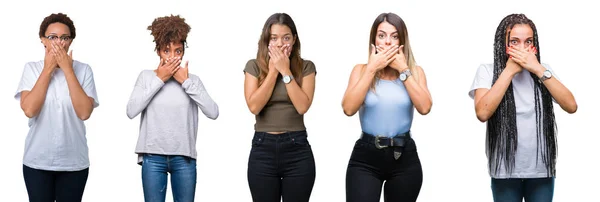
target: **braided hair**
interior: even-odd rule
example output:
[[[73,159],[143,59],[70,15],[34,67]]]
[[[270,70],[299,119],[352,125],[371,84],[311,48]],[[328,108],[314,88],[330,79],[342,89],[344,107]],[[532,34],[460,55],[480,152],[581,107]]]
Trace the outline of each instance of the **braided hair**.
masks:
[[[512,82],[511,82],[495,112],[487,122],[487,140],[488,165],[491,173],[497,173],[503,160],[505,169],[509,175],[513,171],[515,164],[515,155],[517,148],[517,129],[515,100]],[[552,100],[552,97],[547,88],[541,82],[534,82],[535,117],[536,121],[537,148],[536,159],[541,156],[543,162],[547,169],[547,176],[555,176],[555,171],[557,151],[556,126]],[[494,66],[492,83],[495,83],[506,66],[508,56],[506,52],[510,31],[515,25],[523,24],[529,26],[533,31],[533,44],[537,51],[536,57],[540,62],[540,50],[536,28],[534,23],[523,14],[512,14],[505,17],[500,23],[496,30],[494,42]],[[534,81],[539,81],[539,79],[535,74],[530,73]]]

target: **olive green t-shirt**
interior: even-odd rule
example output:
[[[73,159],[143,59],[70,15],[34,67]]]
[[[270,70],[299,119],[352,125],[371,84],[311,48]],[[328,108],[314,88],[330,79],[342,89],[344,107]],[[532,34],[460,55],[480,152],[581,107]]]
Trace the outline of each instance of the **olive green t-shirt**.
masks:
[[[271,97],[259,114],[255,116],[256,122],[254,127],[256,132],[277,132],[298,131],[306,130],[303,119],[303,115],[299,114],[293,105],[287,93],[287,90],[280,74],[279,74],[274,87]],[[258,78],[260,71],[260,69],[255,59],[250,59],[246,65],[244,71]],[[316,73],[316,69],[314,63],[309,60],[303,60],[303,68],[302,75],[306,76],[312,73]]]

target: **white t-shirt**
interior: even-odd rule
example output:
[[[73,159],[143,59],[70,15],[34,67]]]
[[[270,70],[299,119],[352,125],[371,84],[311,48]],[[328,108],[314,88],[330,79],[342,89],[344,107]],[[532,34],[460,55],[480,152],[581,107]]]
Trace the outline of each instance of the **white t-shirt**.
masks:
[[[514,76],[512,80],[513,89],[515,101],[517,124],[518,143],[515,158],[515,166],[512,173],[508,174],[505,170],[503,160],[497,173],[493,173],[492,171],[488,171],[491,177],[500,179],[507,178],[540,178],[549,177],[547,171],[546,167],[542,159],[542,154],[538,152],[538,140],[536,131],[536,127],[534,83],[539,81],[533,79],[528,71],[524,69]],[[475,90],[480,88],[491,89],[493,77],[493,64],[482,64],[478,69],[470,90],[468,94],[474,100]],[[558,79],[548,64],[541,64],[553,73],[553,78]],[[545,140],[542,138],[539,146],[545,146]]]
[[[48,86],[47,94],[40,112],[37,116],[29,119],[29,132],[26,138],[23,162],[23,164],[31,168],[43,170],[58,171],[77,171],[85,169],[89,167],[88,149],[84,121],[78,118],[75,112],[72,104],[66,79],[63,71],[59,68],[54,71]],[[93,107],[99,106],[92,70],[89,65],[73,60],[73,67],[74,73],[87,96],[93,98],[94,102]],[[44,60],[40,61],[27,63],[24,68],[21,80],[16,91],[14,98],[20,100],[22,91],[31,91],[40,75],[44,66]]]

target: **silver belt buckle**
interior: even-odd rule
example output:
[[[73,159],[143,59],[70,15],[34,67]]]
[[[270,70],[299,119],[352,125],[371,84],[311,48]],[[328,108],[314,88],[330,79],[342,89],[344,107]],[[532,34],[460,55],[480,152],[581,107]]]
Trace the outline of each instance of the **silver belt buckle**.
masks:
[[[385,138],[385,136],[382,136],[379,135],[375,136],[375,143],[374,143],[376,147],[376,148],[381,149],[389,147],[387,146],[383,146],[379,144],[380,142],[380,138]],[[389,138],[390,140],[390,144],[393,145],[393,138]]]

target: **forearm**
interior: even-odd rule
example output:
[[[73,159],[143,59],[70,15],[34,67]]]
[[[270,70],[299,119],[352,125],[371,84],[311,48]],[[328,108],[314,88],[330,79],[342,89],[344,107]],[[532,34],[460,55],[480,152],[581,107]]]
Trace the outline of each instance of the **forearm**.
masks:
[[[195,77],[191,77],[183,82],[182,86],[188,95],[197,105],[204,114],[209,118],[215,120],[219,115],[219,111],[218,106],[210,96],[206,90],[202,82],[199,78]]]
[[[45,100],[52,72],[48,69],[44,69],[40,75],[34,86],[31,91],[30,91],[25,95],[21,95],[21,107],[26,116],[30,118],[37,116],[40,112]]]
[[[302,115],[306,113],[310,107],[311,103],[311,101],[304,91],[302,89],[295,79],[288,84],[286,84],[286,87],[287,93],[293,105],[298,113]]]
[[[422,86],[412,77],[409,77],[404,83],[410,98],[415,108],[419,113],[424,115],[429,113],[431,109],[432,105],[432,99],[430,93]]]
[[[82,120],[87,120],[90,116],[93,110],[93,104],[90,97],[86,94],[78,80],[73,71],[65,71],[65,75],[70,96],[73,107],[77,116]]]
[[[485,93],[482,97],[476,104],[476,113],[479,120],[483,122],[487,121],[495,112],[498,106],[502,100],[508,88],[511,83],[514,74],[508,71],[503,71],[497,80],[493,85],[490,90]]]
[[[366,95],[369,90],[372,83],[375,75],[374,71],[365,70],[365,72],[360,75],[359,80],[355,84],[348,88],[344,96],[343,100],[342,105],[344,112],[347,116],[352,116],[357,112],[364,101]]]
[[[272,95],[273,90],[275,86],[278,73],[276,72],[269,72],[262,83],[252,94],[248,100],[248,106],[251,112],[256,115],[263,109],[266,104],[270,99]]]
[[[563,85],[559,80],[554,77],[552,77],[542,82],[546,87],[554,99],[560,106],[563,110],[569,113],[575,113],[577,110],[577,104],[573,95],[570,90]],[[543,73],[547,69],[541,66],[535,73],[540,79],[542,77]]]
[[[127,105],[127,115],[130,119],[134,118],[146,108],[152,99],[160,90],[164,84],[160,78],[154,76],[151,81],[149,85],[146,85],[143,80],[138,80],[133,90]]]

